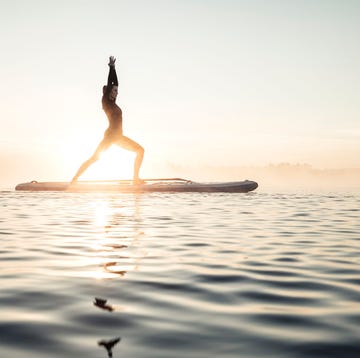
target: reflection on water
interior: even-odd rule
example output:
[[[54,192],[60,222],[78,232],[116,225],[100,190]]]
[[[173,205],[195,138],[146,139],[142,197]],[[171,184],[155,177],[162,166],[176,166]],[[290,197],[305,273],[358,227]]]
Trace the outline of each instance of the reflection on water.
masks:
[[[108,262],[103,265],[103,266],[106,272],[110,272],[114,274],[117,274],[121,276],[124,276],[127,271],[123,270],[117,270],[112,267],[114,267],[118,266],[117,263],[118,262]],[[129,257],[121,257],[124,259],[129,259]]]
[[[119,336],[118,338],[114,338],[109,340],[102,340],[98,342],[99,347],[100,346],[103,346],[106,350],[108,354],[108,357],[113,357],[112,352],[113,347],[122,339]]]
[[[356,194],[275,194],[261,193],[239,194],[98,194],[1,192],[0,231],[0,281],[0,357],[99,357],[99,347],[103,347],[103,356],[165,358],[252,357],[266,356],[281,357],[360,357],[360,268],[360,196]]]
[[[110,312],[114,311],[114,307],[108,304],[106,299],[99,298],[95,298],[94,305],[102,309],[106,310]]]
[[[102,267],[105,272],[122,277],[126,274],[128,270],[135,270],[141,257],[135,258],[125,252],[120,251],[121,255],[118,254],[120,250],[124,250],[129,247],[134,246],[134,242],[138,240],[143,235],[138,226],[141,222],[139,204],[139,196],[135,195],[133,204],[133,211],[131,207],[121,207],[111,208],[108,202],[102,200],[93,204],[95,209],[93,214],[95,214],[94,225],[104,229],[103,234],[99,241],[97,249],[106,261],[110,254],[116,253],[117,261],[103,262]],[[127,221],[129,217],[136,223],[133,228],[134,231],[130,237],[122,236],[115,236],[113,232],[121,228],[122,223]],[[102,340],[98,341],[98,345],[105,348],[109,357],[113,357],[113,349],[116,344],[120,342],[121,338],[117,337],[109,340]],[[111,312],[115,310],[114,306],[107,303],[107,299],[95,297],[94,306],[106,311]],[[114,238],[124,240],[128,240],[127,244],[117,243],[112,242]]]

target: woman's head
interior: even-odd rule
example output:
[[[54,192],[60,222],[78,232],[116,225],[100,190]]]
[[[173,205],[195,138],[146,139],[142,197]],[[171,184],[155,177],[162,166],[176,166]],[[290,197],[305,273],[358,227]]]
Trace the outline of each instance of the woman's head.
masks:
[[[112,86],[111,90],[109,94],[109,99],[115,101],[118,94],[118,86]]]

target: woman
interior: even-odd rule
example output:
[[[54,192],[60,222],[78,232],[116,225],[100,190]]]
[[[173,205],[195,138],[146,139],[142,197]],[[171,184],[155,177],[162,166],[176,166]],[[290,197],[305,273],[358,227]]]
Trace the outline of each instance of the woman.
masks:
[[[115,103],[118,92],[118,81],[115,69],[115,62],[116,60],[112,55],[109,59],[109,72],[107,85],[103,87],[102,106],[109,120],[109,126],[105,132],[104,137],[100,143],[92,156],[81,165],[76,174],[72,180],[72,183],[76,183],[77,179],[82,175],[89,166],[98,160],[101,153],[109,148],[113,143],[125,149],[132,151],[136,153],[134,168],[134,173],[133,180],[135,185],[143,182],[139,177],[139,170],[143,159],[144,151],[143,147],[129,138],[123,135],[122,128],[122,111],[119,106]]]

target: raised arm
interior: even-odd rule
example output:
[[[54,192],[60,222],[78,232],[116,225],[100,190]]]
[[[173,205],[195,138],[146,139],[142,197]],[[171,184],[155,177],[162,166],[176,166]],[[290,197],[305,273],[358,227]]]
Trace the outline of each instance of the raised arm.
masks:
[[[109,61],[109,70],[107,86],[108,91],[111,90],[112,86],[118,86],[118,81],[116,72],[115,67],[115,62],[116,60],[114,56],[110,56]]]

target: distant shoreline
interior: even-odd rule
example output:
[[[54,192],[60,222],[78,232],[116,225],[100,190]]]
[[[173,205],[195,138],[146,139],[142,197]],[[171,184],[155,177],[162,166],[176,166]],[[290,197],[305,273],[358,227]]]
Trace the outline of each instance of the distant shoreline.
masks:
[[[259,182],[259,186],[312,186],[329,187],[360,188],[360,168],[352,168],[336,169],[326,168],[322,169],[316,168],[308,164],[278,163],[280,164],[270,164],[263,166],[203,166],[199,167],[189,166],[171,166],[172,171],[182,175],[190,175],[192,179],[203,180],[226,180],[249,179]]]
[[[321,169],[314,167],[309,164],[296,164],[286,163],[270,164],[262,166],[248,166],[192,165],[181,165],[173,163],[166,163],[165,165],[150,167],[152,170],[151,174],[144,171],[145,177],[151,176],[162,177],[181,177],[197,181],[235,181],[248,179],[253,180],[259,183],[259,189],[272,187],[289,188],[320,188],[329,189],[333,188],[350,189],[360,189],[360,167],[350,168],[325,168]],[[44,175],[44,169],[41,170],[35,165],[32,170],[24,170],[19,166],[13,171],[8,171],[7,176],[0,181],[0,190],[11,190],[19,183],[33,180],[52,181],[65,181],[70,179],[65,175],[60,173],[55,170],[49,170],[50,175]],[[38,176],[34,177],[33,172],[38,172]],[[110,176],[108,179],[118,179]],[[103,178],[91,178],[94,179],[105,179]]]

